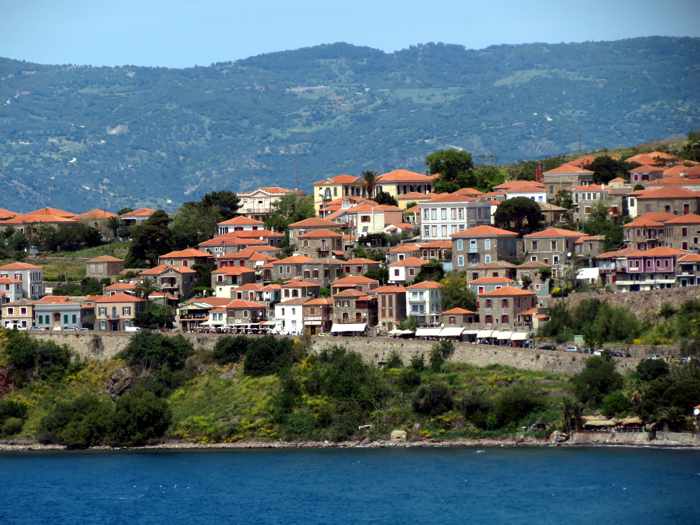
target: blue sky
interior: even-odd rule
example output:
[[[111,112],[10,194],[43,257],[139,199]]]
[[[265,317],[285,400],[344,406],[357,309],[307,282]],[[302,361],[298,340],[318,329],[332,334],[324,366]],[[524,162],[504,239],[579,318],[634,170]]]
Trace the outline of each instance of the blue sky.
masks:
[[[123,64],[180,67],[237,59],[267,52],[340,41],[392,51],[418,43],[439,41],[479,48],[502,43],[547,42],[553,43],[592,40],[608,40],[651,35],[678,36],[700,36],[700,0],[478,0],[383,1],[355,0],[346,3],[335,0],[257,0],[250,2],[235,0],[121,0],[110,2],[79,0],[0,0],[0,56],[45,63],[63,63],[105,65]]]

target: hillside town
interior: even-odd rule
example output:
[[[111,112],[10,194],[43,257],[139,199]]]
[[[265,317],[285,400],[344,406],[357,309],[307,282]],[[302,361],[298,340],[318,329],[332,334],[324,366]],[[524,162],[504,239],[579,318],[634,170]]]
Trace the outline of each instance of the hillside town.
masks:
[[[448,338],[512,346],[528,346],[549,315],[553,299],[583,289],[602,289],[617,294],[700,285],[700,165],[659,150],[629,157],[629,180],[619,176],[598,184],[589,166],[596,158],[586,155],[545,171],[539,165],[533,180],[507,180],[486,191],[468,187],[436,192],[438,176],[398,169],[370,178],[342,173],[313,183],[313,215],[277,228],[268,221],[283,198],[303,198],[302,191],[268,186],[237,195],[240,205],[233,216],[217,223],[214,236],[185,248],[161,253],[150,268],[128,268],[122,258],[102,254],[85,261],[85,275],[102,283],[100,294],[60,295],[45,281],[42,265],[10,260],[0,266],[1,326],[21,330],[54,330],[139,331],[143,314],[153,303],[172,310],[175,330],[291,335],[395,336],[400,337]],[[0,209],[0,230],[28,235],[37,228],[63,229],[82,224],[98,231],[104,243],[127,237],[130,229],[147,223],[158,211],[147,207],[117,213],[96,209],[78,213],[47,207],[25,214]],[[602,208],[603,219],[623,225],[621,243],[614,247],[605,235],[585,233],[585,227]],[[525,200],[534,204],[539,217],[512,220],[512,228],[506,227],[498,211]],[[207,267],[208,287],[196,284]],[[461,301],[446,286],[465,290]]]

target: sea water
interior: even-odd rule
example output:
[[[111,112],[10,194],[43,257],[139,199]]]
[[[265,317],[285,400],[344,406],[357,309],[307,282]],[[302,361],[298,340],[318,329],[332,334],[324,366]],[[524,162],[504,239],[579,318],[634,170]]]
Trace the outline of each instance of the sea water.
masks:
[[[0,524],[196,524],[200,523],[267,524],[501,524],[537,523],[548,524],[700,524],[700,452],[687,450],[621,449],[578,449],[435,449],[180,451],[93,453],[32,453],[0,455]]]

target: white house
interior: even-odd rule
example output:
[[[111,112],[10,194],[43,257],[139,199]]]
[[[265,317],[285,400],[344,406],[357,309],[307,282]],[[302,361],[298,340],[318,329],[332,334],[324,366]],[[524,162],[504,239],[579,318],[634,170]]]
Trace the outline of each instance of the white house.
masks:
[[[0,277],[0,302],[5,303],[11,302],[13,303],[23,298],[22,280],[14,277]]]
[[[238,193],[237,195],[240,200],[240,205],[238,212],[243,215],[248,215],[257,218],[262,218],[272,213],[275,204],[285,195],[294,193],[301,194],[300,190],[294,190],[273,186],[271,187],[261,187],[250,192]]]
[[[418,203],[420,214],[422,240],[450,240],[453,233],[480,224],[489,224],[491,219],[490,215],[491,207],[489,202],[477,201],[470,197],[455,193],[451,194],[435,194],[430,201]]]
[[[219,236],[237,231],[251,231],[264,229],[264,224],[262,221],[246,216],[238,216],[216,224]]]
[[[408,287],[406,295],[406,312],[408,316],[415,318],[419,326],[432,326],[439,325],[442,311],[442,285],[433,281],[424,281]]]
[[[21,281],[22,285],[22,292],[25,298],[38,299],[44,295],[43,271],[41,267],[36,265],[20,262],[14,262],[0,266],[0,277],[7,277],[16,279]]]
[[[506,182],[495,187],[494,189],[505,193],[507,199],[519,197],[525,197],[540,203],[547,203],[547,195],[546,186],[542,183],[537,181],[521,180],[514,180]]]
[[[275,325],[274,329],[275,333],[282,335],[302,335],[304,330],[303,315],[303,304],[309,300],[309,297],[299,297],[280,302],[275,305]]]
[[[388,267],[389,283],[394,284],[401,284],[413,282],[423,266],[429,262],[419,257],[409,256],[391,263]]]

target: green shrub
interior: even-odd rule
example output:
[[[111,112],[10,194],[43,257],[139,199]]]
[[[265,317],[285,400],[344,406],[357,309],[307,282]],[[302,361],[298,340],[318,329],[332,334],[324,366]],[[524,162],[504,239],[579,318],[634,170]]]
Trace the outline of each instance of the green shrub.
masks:
[[[422,372],[425,368],[425,360],[423,354],[415,354],[411,357],[410,362],[410,367],[417,372]]]
[[[430,368],[433,372],[437,372],[441,371],[446,361],[454,352],[455,348],[453,342],[448,340],[441,340],[432,346],[430,354]]]
[[[277,338],[273,336],[266,336],[258,338],[252,339],[247,351],[244,363],[244,373],[253,376],[258,376],[274,374],[288,367],[294,362],[295,358],[294,348],[291,339],[285,338]]]
[[[407,368],[402,370],[398,377],[398,385],[401,391],[406,392],[410,392],[412,391],[421,384],[421,376],[419,372],[412,368]]]
[[[132,336],[127,347],[118,356],[126,361],[131,367],[141,370],[155,370],[163,368],[167,368],[174,371],[183,369],[187,359],[193,352],[193,346],[181,335],[170,337],[158,333],[145,331]]]
[[[481,392],[472,391],[467,393],[460,402],[459,407],[461,412],[466,420],[481,429],[487,429],[489,425],[489,416],[493,410],[493,406],[489,399]]]
[[[625,415],[632,409],[632,405],[628,398],[624,395],[622,391],[616,391],[606,395],[603,399],[602,404],[602,411],[605,416],[610,418],[616,416]]]
[[[412,404],[414,411],[423,415],[436,416],[440,415],[452,409],[454,404],[451,392],[447,386],[441,383],[432,383],[427,385],[423,385],[418,388],[414,396]]]
[[[64,376],[71,366],[71,351],[65,346],[59,345],[51,341],[45,341],[32,338],[24,332],[11,330],[6,332],[7,336],[7,343],[5,352],[13,380],[20,384],[35,378],[46,380],[53,379],[59,379]]]
[[[11,417],[16,418],[25,419],[27,412],[27,408],[25,404],[16,401],[10,400],[0,400],[0,423],[6,419]]]
[[[16,417],[9,417],[4,420],[0,428],[0,436],[4,437],[8,437],[17,434],[22,430],[24,423],[24,419]]]
[[[138,389],[129,392],[118,399],[112,416],[111,423],[110,441],[113,446],[136,446],[143,445],[154,439],[162,437],[166,431],[171,421],[171,414],[166,401],[158,398],[153,392],[142,389]]]
[[[515,385],[503,391],[496,396],[494,404],[494,413],[495,423],[498,428],[507,427],[520,422],[527,416],[543,407],[544,403],[540,395],[534,392],[529,388],[524,385]]]
[[[401,357],[398,351],[392,350],[389,355],[384,367],[388,369],[395,368],[403,368],[403,362]]]
[[[111,402],[90,394],[85,394],[71,401],[58,404],[51,413],[44,417],[40,423],[37,438],[42,443],[63,445],[70,449],[86,448],[104,443],[111,429],[113,407]]]
[[[213,355],[216,362],[220,364],[237,363],[245,355],[250,344],[250,339],[244,336],[225,336],[218,339],[213,351]]]
[[[641,381],[650,381],[669,374],[669,366],[665,361],[658,359],[644,359],[637,365],[636,371],[638,376]]]
[[[604,396],[612,392],[621,388],[623,383],[623,378],[615,369],[615,364],[608,356],[593,356],[587,360],[584,370],[572,378],[575,395],[582,403],[594,406],[599,406]]]

